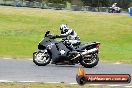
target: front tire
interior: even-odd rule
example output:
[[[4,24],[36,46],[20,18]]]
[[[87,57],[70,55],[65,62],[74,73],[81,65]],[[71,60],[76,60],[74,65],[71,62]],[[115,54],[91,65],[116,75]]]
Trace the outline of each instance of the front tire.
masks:
[[[108,13],[112,13],[112,10],[108,10]]]
[[[91,68],[97,65],[99,60],[98,54],[96,52],[95,54],[91,54],[91,56],[89,57],[83,57],[81,61],[80,59],[80,64],[85,67],[87,68]]]
[[[44,66],[50,63],[51,59],[50,54],[46,51],[48,50],[44,50],[42,51],[34,52],[33,55],[33,61],[36,65],[40,66]]]

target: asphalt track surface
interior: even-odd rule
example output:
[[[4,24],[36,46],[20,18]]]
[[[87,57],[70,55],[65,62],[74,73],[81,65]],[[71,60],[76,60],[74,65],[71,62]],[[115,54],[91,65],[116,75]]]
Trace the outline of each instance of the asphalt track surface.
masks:
[[[1,82],[5,81],[22,82],[59,82],[72,83],[76,83],[76,75],[78,71],[78,65],[73,66],[75,65],[70,66],[66,65],[56,65],[50,64],[46,66],[38,66],[33,63],[32,60],[28,60],[14,59],[0,59],[0,80]],[[120,74],[128,74],[132,75],[132,64],[101,64],[99,63],[96,67],[92,68],[85,68],[87,74]],[[132,85],[132,81],[130,84],[124,84],[127,85]]]

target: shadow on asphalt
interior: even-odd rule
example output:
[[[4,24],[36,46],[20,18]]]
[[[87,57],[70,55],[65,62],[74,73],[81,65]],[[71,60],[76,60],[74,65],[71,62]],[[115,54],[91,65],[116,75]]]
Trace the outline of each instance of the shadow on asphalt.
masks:
[[[78,68],[80,66],[78,65],[61,65],[49,64],[45,66],[38,66],[34,64],[33,66],[38,67],[67,67],[72,68],[70,67],[74,68]]]

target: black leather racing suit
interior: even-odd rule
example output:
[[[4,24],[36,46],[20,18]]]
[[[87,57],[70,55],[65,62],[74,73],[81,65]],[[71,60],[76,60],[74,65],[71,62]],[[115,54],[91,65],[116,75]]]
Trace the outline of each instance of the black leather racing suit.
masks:
[[[73,49],[73,45],[81,44],[80,43],[80,39],[76,32],[74,30],[70,29],[65,29],[65,31],[61,31],[61,34],[56,36],[56,37],[61,38],[65,38],[66,44],[67,45],[71,48],[72,51]]]

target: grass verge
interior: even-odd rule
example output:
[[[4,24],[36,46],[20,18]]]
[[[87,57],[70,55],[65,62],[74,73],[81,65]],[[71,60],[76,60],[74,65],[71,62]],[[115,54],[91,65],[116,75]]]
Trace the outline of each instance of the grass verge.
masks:
[[[77,85],[63,84],[55,84],[41,83],[0,83],[0,88],[122,88],[124,87],[119,87],[115,86],[117,87],[103,86],[93,86],[87,85],[81,86]]]
[[[77,32],[80,37],[82,42],[94,41],[98,41],[101,42],[100,55],[100,60],[102,61],[111,62],[115,62],[132,63],[132,19],[129,15],[119,14],[109,14],[97,13],[83,12],[63,11],[50,10],[40,9],[26,8],[6,7],[0,7],[0,56],[3,57],[32,57],[32,53],[37,49],[37,45],[38,43],[41,39],[46,31],[49,30],[53,32],[51,33],[58,34],[59,34],[59,25],[63,23],[66,23]]]

